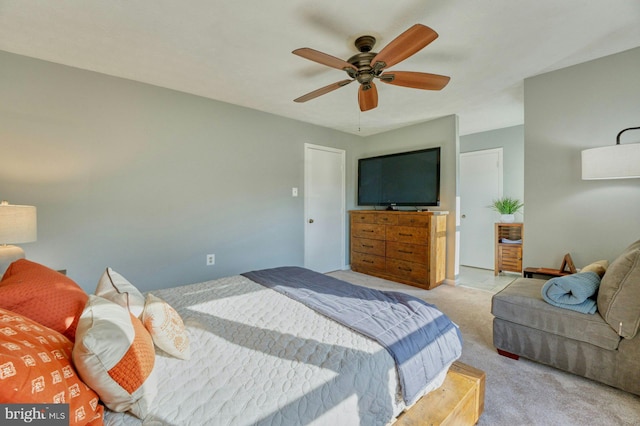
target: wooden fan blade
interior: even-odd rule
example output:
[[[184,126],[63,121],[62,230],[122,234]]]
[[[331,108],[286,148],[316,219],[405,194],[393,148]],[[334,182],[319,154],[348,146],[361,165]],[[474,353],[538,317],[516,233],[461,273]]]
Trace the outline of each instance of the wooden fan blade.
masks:
[[[326,86],[311,92],[298,98],[293,101],[296,102],[301,103],[315,98],[322,95],[330,92],[346,85],[350,83],[355,80],[350,80],[346,79],[348,80],[343,80]]]
[[[438,34],[432,29],[421,24],[416,24],[410,28],[393,40],[380,51],[371,61],[371,66],[373,66],[378,62],[384,62],[383,68],[390,67],[407,58],[414,54],[426,46],[438,37]]]
[[[330,67],[332,67],[340,70],[344,70],[345,68],[352,69],[355,71],[359,70],[355,66],[350,63],[338,58],[316,50],[309,48],[301,48],[293,51],[292,53],[302,57]]]
[[[371,86],[367,89],[365,89],[366,85],[361,85],[359,89],[358,96],[358,100],[361,112],[367,111],[376,108],[378,104],[378,96],[377,89],[374,83],[370,81],[369,85]]]
[[[415,72],[398,71],[394,72],[383,73],[380,77],[381,81],[390,84],[407,87],[426,90],[441,90],[447,85],[450,80],[450,77],[441,75],[427,73]]]

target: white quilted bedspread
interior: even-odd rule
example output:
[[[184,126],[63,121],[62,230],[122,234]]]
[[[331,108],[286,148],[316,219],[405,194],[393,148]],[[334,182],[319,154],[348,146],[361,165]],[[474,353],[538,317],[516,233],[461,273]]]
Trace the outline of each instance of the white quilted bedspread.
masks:
[[[400,397],[394,363],[387,351],[377,343],[313,311],[301,304],[240,275],[208,282],[151,292],[172,305],[181,315],[189,331],[192,357],[187,361],[172,358],[158,350],[155,368],[159,383],[158,393],[150,413],[141,424],[184,425],[292,425],[305,424],[332,425],[386,425],[405,407]],[[107,425],[140,425],[140,420],[128,414],[108,412],[105,421]],[[444,378],[445,371],[431,385],[429,390],[438,387]]]

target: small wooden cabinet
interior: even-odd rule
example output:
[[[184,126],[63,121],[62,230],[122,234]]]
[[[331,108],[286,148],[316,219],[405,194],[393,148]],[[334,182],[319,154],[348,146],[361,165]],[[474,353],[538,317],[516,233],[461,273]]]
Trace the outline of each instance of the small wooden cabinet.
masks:
[[[501,271],[506,271],[522,273],[523,267],[522,263],[523,255],[523,223],[495,223],[495,260],[494,275],[498,275]]]
[[[350,223],[351,227],[350,242],[351,247],[350,260],[352,270],[407,284],[429,289],[436,287],[444,281],[446,273],[446,219],[448,212],[371,211],[367,210],[350,211]]]

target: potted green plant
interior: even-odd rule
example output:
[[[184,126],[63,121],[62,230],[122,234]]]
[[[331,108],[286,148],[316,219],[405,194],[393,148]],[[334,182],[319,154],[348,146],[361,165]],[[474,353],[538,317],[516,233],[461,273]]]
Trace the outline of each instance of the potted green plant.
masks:
[[[524,205],[519,199],[510,197],[504,197],[497,199],[493,200],[493,203],[489,207],[501,214],[501,222],[507,223],[511,223],[515,221],[515,213],[519,212]]]

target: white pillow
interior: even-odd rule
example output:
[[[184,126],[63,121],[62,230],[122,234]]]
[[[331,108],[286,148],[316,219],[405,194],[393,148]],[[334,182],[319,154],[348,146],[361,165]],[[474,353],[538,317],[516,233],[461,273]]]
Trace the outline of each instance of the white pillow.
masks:
[[[81,316],[76,331],[76,339],[72,355],[75,367],[83,381],[96,392],[107,407],[116,412],[128,411],[140,418],[145,417],[157,392],[157,383],[153,370],[155,355],[152,339],[139,319],[124,308],[106,299],[91,294]]]
[[[182,319],[176,310],[163,300],[157,297],[152,294],[148,293],[146,297],[146,301],[142,317],[142,321],[145,327],[149,332],[156,346],[170,355],[180,359],[190,359],[190,353],[189,338]]]
[[[126,308],[137,317],[140,318],[144,309],[145,299],[142,293],[132,284],[121,275],[111,268],[106,268],[98,283],[95,294]]]

